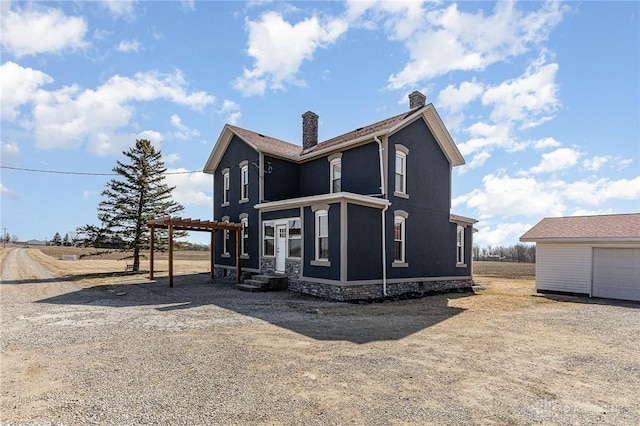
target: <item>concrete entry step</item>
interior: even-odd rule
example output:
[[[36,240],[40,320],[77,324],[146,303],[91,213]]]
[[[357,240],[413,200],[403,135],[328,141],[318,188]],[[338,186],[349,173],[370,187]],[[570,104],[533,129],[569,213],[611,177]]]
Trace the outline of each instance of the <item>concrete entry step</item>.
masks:
[[[244,283],[236,284],[235,287],[240,290],[244,291],[253,292],[261,292],[266,291],[268,290],[261,285],[256,285],[249,283]],[[249,281],[251,280],[247,280],[245,281]]]

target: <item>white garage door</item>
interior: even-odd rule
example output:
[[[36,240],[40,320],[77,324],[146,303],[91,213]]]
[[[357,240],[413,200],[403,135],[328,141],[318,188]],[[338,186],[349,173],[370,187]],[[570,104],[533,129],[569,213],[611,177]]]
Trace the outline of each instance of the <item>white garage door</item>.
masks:
[[[593,279],[593,288],[592,295],[596,297],[640,301],[640,249],[632,249],[628,248],[624,249],[594,248]]]

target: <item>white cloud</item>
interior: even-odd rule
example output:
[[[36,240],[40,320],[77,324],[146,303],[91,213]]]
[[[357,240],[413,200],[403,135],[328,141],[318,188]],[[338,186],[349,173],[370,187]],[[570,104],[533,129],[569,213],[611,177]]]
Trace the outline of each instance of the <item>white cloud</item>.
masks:
[[[477,122],[467,128],[467,131],[471,138],[465,142],[458,144],[458,147],[463,156],[471,154],[477,151],[488,151],[495,148],[502,148],[509,152],[513,152],[522,150],[527,146],[527,142],[518,142],[512,135],[512,130],[509,123],[490,124],[483,122]]]
[[[560,148],[556,150],[542,155],[541,163],[529,170],[534,173],[547,173],[557,171],[565,171],[576,165],[579,159],[583,154],[573,148]]]
[[[536,140],[532,142],[533,147],[537,149],[553,148],[561,146],[561,143],[551,137],[547,137],[547,138]]]
[[[479,230],[474,236],[474,243],[481,247],[494,246],[500,246],[505,244],[505,241],[518,241],[519,237],[521,236],[532,227],[533,224],[516,222],[512,223],[499,223],[494,225],[490,223],[485,223],[481,221],[474,226]]]
[[[1,183],[0,184],[0,193],[3,198],[5,197],[10,199],[14,199],[14,200],[19,198],[18,194],[14,191],[8,188]]]
[[[172,193],[174,200],[185,206],[191,205],[210,208],[213,202],[212,193],[212,179],[210,175],[200,172],[195,173],[169,174],[166,177],[167,185],[177,187]],[[188,171],[182,167],[175,169],[168,169],[167,172],[172,173]]]
[[[181,2],[183,10],[192,12],[196,10],[196,4],[195,0],[181,0]]]
[[[513,121],[523,122],[522,126],[527,128],[532,127],[550,119],[548,115],[555,111],[559,105],[557,94],[558,87],[554,80],[559,66],[554,63],[544,65],[544,58],[540,58],[528,67],[524,75],[512,80],[506,81],[497,86],[487,88],[482,98],[482,104],[494,107],[490,117],[494,122]]]
[[[482,151],[477,154],[473,156],[472,160],[467,165],[467,167],[463,167],[461,170],[461,174],[466,168],[472,169],[480,167],[491,157],[490,153],[486,151]]]
[[[54,81],[50,76],[40,71],[29,68],[25,68],[13,62],[9,61],[0,66],[0,90],[2,94],[1,110],[2,112],[2,120],[7,120],[11,121],[16,120],[19,116],[18,107],[25,104],[30,103],[35,99],[38,88]]]
[[[418,19],[412,20],[422,25],[410,25],[411,31],[400,31],[396,28],[390,32],[390,39],[402,39],[409,53],[410,59],[401,71],[389,77],[389,88],[396,89],[414,86],[421,81],[457,70],[483,70],[493,63],[523,54],[547,39],[549,31],[562,20],[564,8],[556,2],[544,3],[538,10],[527,13],[518,10],[515,2],[498,2],[492,15],[485,16],[483,12],[469,13],[459,11],[456,3],[424,14],[425,24]],[[385,17],[380,13],[380,21],[384,22]],[[378,3],[372,4],[366,6],[378,7]],[[393,20],[393,12],[387,11]]]
[[[182,123],[181,118],[177,114],[173,114],[170,118],[171,123],[177,130],[176,132],[172,132],[171,136],[177,139],[183,140],[187,140],[191,138],[199,136],[200,132],[196,129],[192,129]]]
[[[476,99],[483,93],[484,89],[483,85],[474,80],[462,82],[457,88],[453,85],[448,85],[445,89],[441,90],[438,96],[438,103],[450,112],[457,112],[463,109],[468,104]]]
[[[254,65],[252,69],[245,68],[242,75],[233,82],[234,86],[243,96],[262,95],[267,88],[274,90],[283,90],[286,85],[304,85],[303,81],[299,80],[296,75],[304,60],[311,60],[316,49],[324,47],[334,43],[340,35],[346,31],[347,26],[346,22],[340,19],[332,19],[322,22],[318,17],[314,16],[294,24],[289,23],[279,14],[275,12],[267,12],[261,16],[259,21],[247,21],[249,36],[247,53],[254,59]]]
[[[94,191],[88,190],[84,190],[82,196],[84,197],[82,198],[88,199],[93,198],[96,194],[96,192]]]
[[[116,50],[117,50],[124,53],[135,52],[136,52],[140,51],[141,47],[141,43],[134,39],[132,40],[123,40],[116,46]]]
[[[18,145],[14,142],[10,142],[6,143],[1,143],[1,158],[0,158],[2,166],[12,166],[17,163],[17,160],[21,157],[21,153]]]
[[[67,16],[59,9],[47,8],[35,3],[28,3],[24,8],[3,8],[1,21],[2,31],[1,43],[4,49],[18,57],[47,53],[60,53],[66,51],[72,51],[85,48],[88,44],[84,39],[87,29],[87,23],[84,18],[79,17]]]
[[[141,132],[136,135],[136,139],[145,139],[151,141],[155,148],[156,146],[158,149],[161,143],[164,139],[164,137],[162,133],[152,130],[146,130]]]
[[[163,160],[165,164],[172,164],[180,160],[181,157],[176,153],[171,153],[165,156],[164,156]]]
[[[573,212],[600,209],[606,210],[612,202],[637,201],[640,197],[640,177],[629,179],[590,178],[568,182],[559,179],[539,180],[534,177],[513,177],[500,173],[486,175],[483,179],[483,187],[457,197],[452,200],[452,207],[463,206],[472,210],[479,219],[486,220],[495,217],[505,218],[518,216],[533,218],[552,216],[562,216]]]
[[[116,153],[133,142],[122,139],[131,137],[130,133],[122,134],[116,133],[131,124],[135,111],[135,102],[148,102],[163,99],[196,110],[201,110],[215,101],[214,97],[202,91],[190,92],[181,72],[177,71],[172,74],[163,74],[155,71],[138,73],[132,78],[116,75],[95,90],[87,89],[83,90],[77,86],[69,86],[50,92],[40,90],[35,98],[33,113],[35,124],[35,144],[41,148],[73,148],[86,143],[90,151],[101,154]],[[162,136],[156,132],[153,137]]]
[[[240,106],[236,103],[232,101],[228,100],[224,100],[222,107],[218,112],[221,115],[227,116],[226,117],[225,121],[230,124],[235,125],[239,122],[242,116],[240,110]]]
[[[112,15],[116,17],[120,17],[124,18],[128,20],[133,20],[135,17],[135,0],[102,0],[103,5]]]

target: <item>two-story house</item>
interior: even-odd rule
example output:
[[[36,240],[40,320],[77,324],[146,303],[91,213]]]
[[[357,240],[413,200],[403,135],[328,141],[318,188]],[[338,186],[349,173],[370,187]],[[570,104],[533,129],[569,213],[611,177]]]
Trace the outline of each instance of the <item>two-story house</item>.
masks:
[[[440,292],[468,288],[472,285],[471,249],[474,219],[450,214],[452,167],[464,164],[464,160],[432,104],[425,105],[425,96],[419,92],[412,92],[409,111],[322,142],[318,142],[318,116],[310,111],[302,115],[302,146],[230,125],[225,126],[203,170],[213,175],[214,220],[241,223],[240,259],[244,273],[282,273],[289,277],[289,289],[336,300],[370,299],[409,293]],[[218,232],[215,242],[215,276],[235,274],[235,234],[227,232]]]

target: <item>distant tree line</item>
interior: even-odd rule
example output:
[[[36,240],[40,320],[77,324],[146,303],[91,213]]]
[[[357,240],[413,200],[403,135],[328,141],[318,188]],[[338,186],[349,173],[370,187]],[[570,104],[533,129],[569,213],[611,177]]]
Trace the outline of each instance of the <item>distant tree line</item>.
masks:
[[[535,263],[536,259],[536,246],[534,245],[516,244],[516,245],[506,247],[502,246],[493,246],[481,247],[478,245],[474,245],[473,250],[473,261],[495,261],[510,262],[531,263]]]

